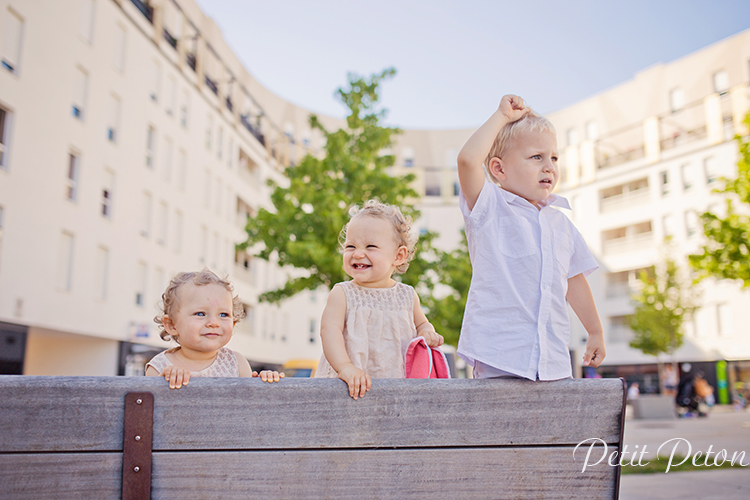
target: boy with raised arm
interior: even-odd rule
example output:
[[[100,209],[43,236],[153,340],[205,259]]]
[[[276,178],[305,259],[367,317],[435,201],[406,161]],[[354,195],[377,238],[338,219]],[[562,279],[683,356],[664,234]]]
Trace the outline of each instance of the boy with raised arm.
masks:
[[[551,123],[528,108],[519,96],[505,95],[496,112],[470,137],[458,155],[458,173],[461,190],[459,203],[464,218],[473,273],[457,353],[474,367],[474,378],[520,377],[536,380],[553,380],[571,377],[572,371],[568,347],[570,331],[566,302],[567,300],[589,334],[583,361],[584,366],[598,367],[606,355],[601,324],[586,276],[599,267],[582,237],[569,219],[553,206],[570,209],[567,200],[552,193],[558,180],[556,134]],[[483,164],[491,181],[486,180]]]

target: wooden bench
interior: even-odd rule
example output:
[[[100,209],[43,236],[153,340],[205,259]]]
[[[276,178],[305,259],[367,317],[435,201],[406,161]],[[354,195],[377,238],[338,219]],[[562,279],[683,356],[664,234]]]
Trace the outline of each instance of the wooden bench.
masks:
[[[601,439],[609,453],[621,449],[626,392],[622,379],[583,379],[543,382],[520,380],[376,380],[371,391],[357,402],[348,397],[343,381],[289,378],[272,385],[256,379],[194,379],[182,390],[169,390],[164,379],[140,377],[64,377],[0,376],[0,497],[17,499],[112,498],[307,498],[360,499],[618,498],[620,469],[603,461],[582,471],[588,444],[573,452],[577,444],[591,438]],[[603,443],[591,456],[598,459],[604,450]]]

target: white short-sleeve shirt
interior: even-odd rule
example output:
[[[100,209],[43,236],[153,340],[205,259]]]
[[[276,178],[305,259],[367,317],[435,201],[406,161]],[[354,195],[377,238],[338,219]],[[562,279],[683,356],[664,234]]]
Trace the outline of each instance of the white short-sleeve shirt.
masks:
[[[475,205],[471,211],[461,193],[459,203],[464,218],[473,273],[458,348],[458,355],[472,365],[477,361],[494,368],[529,379],[554,380],[570,377],[572,372],[569,350],[570,327],[566,302],[568,279],[582,273],[586,276],[599,267],[583,238],[570,220],[553,206],[569,208],[567,199],[551,194],[542,204],[542,209],[486,180]]]

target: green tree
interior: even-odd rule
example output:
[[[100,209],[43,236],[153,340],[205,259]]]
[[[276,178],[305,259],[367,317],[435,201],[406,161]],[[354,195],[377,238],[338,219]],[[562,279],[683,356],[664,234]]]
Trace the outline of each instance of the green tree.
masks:
[[[663,360],[659,359],[660,354],[672,355],[683,343],[685,320],[691,316],[696,307],[697,299],[697,292],[694,287],[685,284],[680,275],[680,271],[675,261],[668,258],[654,270],[641,271],[639,275],[640,288],[631,296],[636,309],[629,319],[629,325],[635,335],[629,346],[646,354],[657,357],[660,383],[663,394]]]
[[[439,288],[433,291],[424,299],[423,303],[429,311],[428,318],[435,328],[445,339],[446,343],[457,346],[472,275],[472,269],[465,234],[462,230],[462,239],[460,247],[450,252],[435,251],[436,260],[432,265],[434,281],[442,285],[443,290]]]
[[[742,214],[750,208],[750,142],[739,136],[735,136],[739,146],[738,175],[733,181],[722,177],[723,187],[714,191],[725,195],[726,207],[726,216],[722,217],[710,212],[703,213],[701,217],[704,233],[707,241],[699,254],[689,256],[694,269],[699,272],[700,278],[712,276],[722,279],[740,280],[745,288],[750,287],[750,216]],[[743,121],[750,128],[750,114]],[[735,206],[736,202],[743,206],[738,213]]]
[[[392,145],[392,139],[399,129],[380,125],[387,111],[378,109],[379,88],[382,81],[396,74],[392,68],[367,78],[349,74],[349,88],[339,88],[335,93],[349,111],[346,129],[327,131],[315,115],[310,116],[310,127],[320,130],[326,139],[325,154],[321,159],[307,154],[299,164],[285,170],[288,186],[272,184],[272,210],[260,209],[255,217],[249,218],[246,227],[248,239],[237,247],[242,248],[255,247],[257,257],[268,261],[275,254],[279,265],[304,270],[280,288],[263,294],[261,300],[276,302],[307,289],[316,289],[321,286],[331,287],[336,283],[348,279],[343,270],[338,242],[341,229],[348,220],[348,208],[374,198],[399,206],[404,213],[416,219],[419,214],[410,201],[419,195],[409,186],[415,176],[391,176],[386,169],[394,164],[394,156],[382,154]],[[427,264],[419,252],[402,280],[415,286],[427,269]],[[433,234],[421,236],[418,249],[429,249]],[[432,284],[426,283],[422,288],[430,289]]]

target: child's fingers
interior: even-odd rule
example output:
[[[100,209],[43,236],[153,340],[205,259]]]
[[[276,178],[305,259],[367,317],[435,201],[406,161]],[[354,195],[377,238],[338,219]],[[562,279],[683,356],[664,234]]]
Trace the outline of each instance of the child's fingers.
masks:
[[[251,375],[251,377],[258,377],[259,375],[257,371],[253,371]]]

